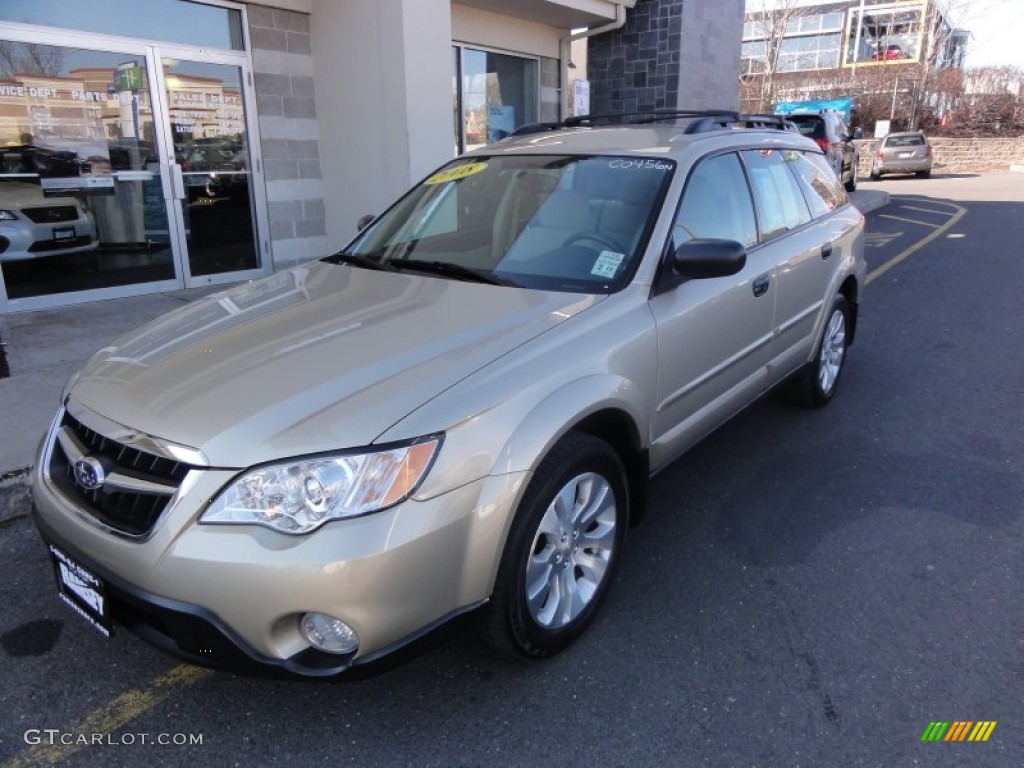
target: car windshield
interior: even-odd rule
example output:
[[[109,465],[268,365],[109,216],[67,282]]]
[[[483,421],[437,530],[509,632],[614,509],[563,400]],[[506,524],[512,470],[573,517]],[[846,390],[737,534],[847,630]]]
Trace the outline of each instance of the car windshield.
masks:
[[[586,293],[610,293],[623,287],[633,275],[675,165],[673,161],[660,158],[596,156],[482,156],[459,159],[424,180],[368,228],[347,250],[330,260],[345,261],[358,267],[426,273],[444,278],[472,280],[541,289]]]

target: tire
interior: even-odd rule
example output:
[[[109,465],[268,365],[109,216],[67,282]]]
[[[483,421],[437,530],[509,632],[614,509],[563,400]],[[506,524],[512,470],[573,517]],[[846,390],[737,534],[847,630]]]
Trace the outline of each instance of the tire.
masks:
[[[929,178],[931,175],[931,171],[919,171],[914,174],[919,178]]]
[[[873,170],[872,170],[870,174],[870,178],[872,181],[876,181],[880,180],[881,176],[881,174]]]
[[[835,395],[844,366],[848,347],[850,323],[850,311],[848,303],[843,295],[837,295],[833,301],[825,322],[821,338],[816,347],[814,358],[802,370],[794,381],[794,393],[798,404],[810,408],[825,406]]]
[[[844,184],[844,188],[849,192],[854,192],[857,188],[857,170],[855,166],[851,171],[851,175],[849,180]]]
[[[499,567],[493,596],[483,609],[481,627],[485,642],[506,655],[543,659],[564,649],[579,637],[594,618],[612,580],[629,521],[628,477],[620,457],[607,443],[586,434],[570,433],[552,449],[540,464],[528,486],[513,521]]]

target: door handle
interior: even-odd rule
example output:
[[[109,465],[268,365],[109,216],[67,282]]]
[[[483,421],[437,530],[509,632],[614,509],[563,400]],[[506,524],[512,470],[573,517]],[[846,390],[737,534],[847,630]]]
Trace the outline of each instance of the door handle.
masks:
[[[186,195],[183,177],[182,169],[179,164],[172,164],[170,167],[172,187],[172,192],[175,199],[181,200],[186,199]]]
[[[833,247],[832,243],[827,243],[822,246],[821,251],[821,255],[823,259],[827,259],[831,256],[833,251]]]
[[[760,297],[766,293],[770,284],[770,277],[767,275],[762,275],[755,279],[752,284],[752,290],[755,297]]]

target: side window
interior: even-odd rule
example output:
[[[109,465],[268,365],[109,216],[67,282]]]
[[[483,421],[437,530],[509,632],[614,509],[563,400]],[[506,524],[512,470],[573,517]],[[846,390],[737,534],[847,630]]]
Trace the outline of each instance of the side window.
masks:
[[[818,218],[824,216],[847,201],[847,197],[840,181],[824,157],[818,154],[786,150],[784,154],[790,168],[794,173],[814,218]]]
[[[811,215],[795,177],[789,170],[786,155],[792,153],[770,149],[766,150],[747,150],[741,154],[750,174],[760,227],[762,241],[771,240],[810,221]]]
[[[687,183],[673,228],[672,240],[674,248],[691,239],[714,238],[738,241],[746,247],[755,246],[757,239],[754,212],[747,182],[737,155],[731,153],[706,159],[697,166]]]

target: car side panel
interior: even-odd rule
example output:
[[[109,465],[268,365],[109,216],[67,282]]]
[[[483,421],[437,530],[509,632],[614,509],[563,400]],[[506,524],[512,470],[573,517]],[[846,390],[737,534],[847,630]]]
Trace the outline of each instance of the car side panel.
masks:
[[[840,247],[835,243],[850,226],[846,218],[830,218],[815,220],[800,230],[765,245],[777,259],[778,275],[778,290],[773,340],[771,346],[770,383],[774,383],[806,361],[812,353],[815,340],[815,331],[824,304],[831,299],[830,290],[840,259]]]
[[[736,276],[689,280],[652,298],[651,308],[657,327],[659,371],[656,409],[652,417],[651,467],[655,470],[673,459],[760,394],[766,387],[766,372],[777,291],[776,284],[775,255],[763,247],[749,253],[744,267]],[[755,295],[754,284],[767,279],[769,288],[761,295]]]

